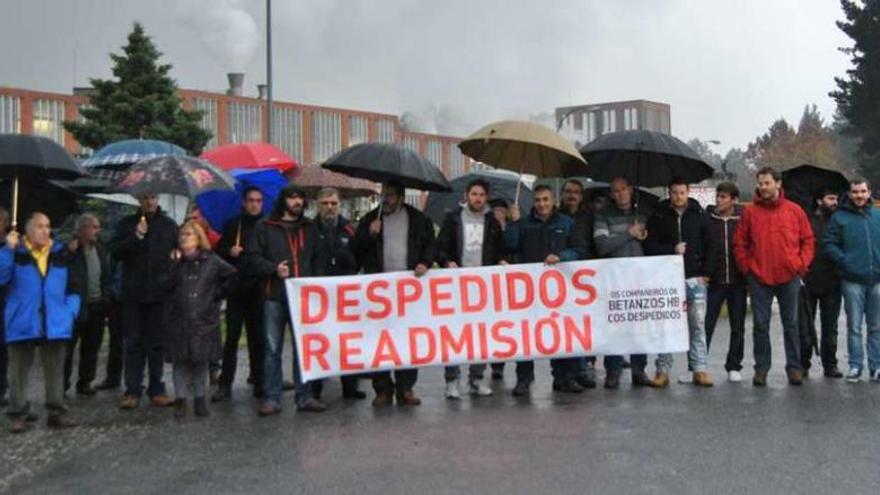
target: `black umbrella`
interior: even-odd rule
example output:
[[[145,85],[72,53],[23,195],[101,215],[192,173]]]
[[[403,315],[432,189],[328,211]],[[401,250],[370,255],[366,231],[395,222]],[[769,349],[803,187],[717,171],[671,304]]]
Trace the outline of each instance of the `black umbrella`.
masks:
[[[169,155],[143,160],[130,167],[111,187],[112,192],[126,193],[136,197],[146,194],[169,194],[194,198],[201,193],[213,190],[234,190],[234,179],[226,172],[205,161],[194,157]]]
[[[18,200],[18,212],[21,218],[26,219],[35,211],[40,211],[48,216],[53,227],[60,227],[68,216],[79,213],[78,199],[82,197],[74,191],[52,181],[30,183],[21,189]],[[11,203],[14,187],[14,180],[3,180],[0,184],[0,205],[11,210]]]
[[[592,179],[607,181],[620,176],[627,177],[635,186],[650,187],[664,186],[674,178],[680,178],[689,183],[697,183],[712,176],[714,172],[713,168],[702,160],[687,144],[672,136],[657,132],[642,130],[632,130],[605,134],[581,148],[580,152],[589,163],[585,174]]]
[[[13,227],[17,224],[18,212],[19,181],[38,184],[50,179],[74,179],[83,175],[83,170],[62,146],[47,138],[37,136],[20,134],[0,134],[0,177],[12,180],[12,195],[11,206]]]
[[[427,216],[436,224],[441,225],[446,213],[456,209],[462,203],[467,185],[475,179],[481,179],[487,182],[490,188],[489,197],[505,199],[510,205],[515,202],[516,193],[519,176],[513,173],[504,171],[485,171],[479,170],[458,177],[450,182],[452,192],[431,192],[428,196],[424,211]],[[532,198],[528,193],[520,196],[519,204],[523,211],[529,211],[532,207]],[[521,184],[522,188],[528,191],[528,186]]]
[[[786,198],[797,203],[806,210],[811,212],[815,207],[815,197],[823,188],[829,188],[838,193],[842,193],[849,189],[849,182],[844,174],[838,171],[807,164],[803,164],[786,170],[782,172],[783,184]]]
[[[384,183],[395,179],[408,188],[430,191],[451,191],[450,186],[440,169],[425,158],[410,150],[395,144],[385,143],[362,143],[345,149],[335,154],[322,164],[323,168],[349,176]]]

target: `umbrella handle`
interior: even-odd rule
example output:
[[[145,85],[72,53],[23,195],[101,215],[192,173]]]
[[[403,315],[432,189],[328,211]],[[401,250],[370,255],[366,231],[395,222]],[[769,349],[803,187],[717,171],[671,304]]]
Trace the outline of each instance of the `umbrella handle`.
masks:
[[[235,247],[239,247],[242,245],[240,244],[241,238],[241,234],[242,222],[240,218],[238,222],[236,237],[235,246]]]
[[[17,175],[14,179],[13,184],[12,212],[12,223],[11,223],[13,230],[17,227],[18,213],[18,207],[19,185],[19,179]]]

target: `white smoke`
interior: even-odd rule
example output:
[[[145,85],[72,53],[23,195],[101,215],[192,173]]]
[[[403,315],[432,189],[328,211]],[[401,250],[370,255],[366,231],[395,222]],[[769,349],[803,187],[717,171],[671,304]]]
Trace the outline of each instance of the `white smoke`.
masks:
[[[245,7],[248,2],[241,0],[185,0],[178,5],[178,19],[190,29],[198,33],[199,39],[206,47],[223,65],[227,71],[244,72],[248,64],[253,58],[261,39],[260,31],[254,17]]]

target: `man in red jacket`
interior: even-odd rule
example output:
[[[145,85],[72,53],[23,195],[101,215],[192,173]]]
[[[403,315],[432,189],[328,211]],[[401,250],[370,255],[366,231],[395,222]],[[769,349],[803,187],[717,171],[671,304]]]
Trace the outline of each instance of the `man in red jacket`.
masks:
[[[798,322],[798,298],[800,287],[814,256],[814,236],[809,222],[803,210],[794,203],[785,199],[781,186],[781,174],[773,168],[765,167],[757,172],[757,192],[753,205],[745,210],[734,238],[734,249],[737,265],[746,276],[752,301],[755,368],[753,386],[766,386],[767,375],[771,365],[771,350],[769,332],[772,303],[774,296],[778,299],[783,327],[787,377],[790,385],[802,385],[803,375],[801,364]]]

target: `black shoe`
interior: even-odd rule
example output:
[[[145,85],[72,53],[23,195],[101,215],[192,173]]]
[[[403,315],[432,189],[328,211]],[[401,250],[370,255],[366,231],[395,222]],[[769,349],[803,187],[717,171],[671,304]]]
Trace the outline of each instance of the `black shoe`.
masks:
[[[35,422],[39,419],[39,415],[36,412],[30,411],[26,414],[25,418],[25,422]]]
[[[553,380],[553,390],[557,392],[564,393],[571,393],[578,394],[583,392],[585,390],[577,382],[572,379],[563,379],[559,380]]]
[[[194,400],[194,412],[195,416],[201,417],[205,417],[209,416],[209,412],[206,397],[196,397]]]
[[[111,381],[105,380],[100,383],[93,388],[98,391],[115,390],[120,387],[120,382],[116,381]]]
[[[619,371],[613,371],[609,370],[606,374],[604,388],[609,389],[615,389],[619,388],[621,372]]]
[[[220,402],[227,401],[231,399],[231,390],[228,388],[220,386],[211,397],[211,402]]]
[[[582,388],[587,389],[593,389],[597,387],[597,382],[595,376],[592,374],[578,374],[574,379]]]
[[[645,372],[640,373],[632,374],[632,383],[634,387],[651,387],[652,381]]]
[[[77,385],[76,390],[77,395],[88,396],[94,396],[97,392],[92,386],[88,384],[82,385]]]
[[[824,376],[828,378],[834,378],[836,379],[843,378],[844,374],[835,366],[836,367],[825,369],[824,372]]]
[[[518,397],[527,396],[530,394],[530,382],[522,381],[517,381],[517,382],[512,392],[513,395]]]
[[[345,399],[350,399],[361,400],[366,399],[367,396],[365,392],[357,389],[351,390],[344,390],[342,396]]]
[[[491,379],[494,380],[503,380],[503,370],[504,369],[500,370],[493,369],[491,373]]]
[[[47,422],[47,426],[54,429],[64,429],[73,427],[77,425],[76,422],[71,419],[64,413],[58,414],[53,414],[48,417]]]
[[[327,410],[328,406],[323,402],[317,399],[313,398],[309,398],[305,403],[297,407],[297,410],[303,412],[323,412]]]

